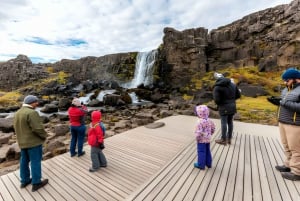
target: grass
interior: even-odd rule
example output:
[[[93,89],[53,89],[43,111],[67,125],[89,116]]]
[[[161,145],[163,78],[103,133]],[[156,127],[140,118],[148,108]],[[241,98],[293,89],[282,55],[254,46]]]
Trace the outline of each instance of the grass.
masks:
[[[258,123],[272,125],[277,125],[277,111],[278,107],[274,105],[267,101],[267,97],[265,96],[260,96],[256,98],[246,97],[242,97],[241,99],[237,100],[237,108],[240,120],[244,122],[254,123]]]

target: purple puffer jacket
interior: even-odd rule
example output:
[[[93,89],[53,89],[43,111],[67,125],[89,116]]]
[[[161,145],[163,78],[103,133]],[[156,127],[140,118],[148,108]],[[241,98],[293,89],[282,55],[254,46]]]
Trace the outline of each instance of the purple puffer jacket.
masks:
[[[209,110],[207,106],[205,105],[198,105],[200,106],[196,106],[195,111],[199,119],[198,120],[195,131],[196,139],[198,143],[210,143],[211,137],[212,135],[215,131],[215,126],[214,122],[210,119],[209,118]]]

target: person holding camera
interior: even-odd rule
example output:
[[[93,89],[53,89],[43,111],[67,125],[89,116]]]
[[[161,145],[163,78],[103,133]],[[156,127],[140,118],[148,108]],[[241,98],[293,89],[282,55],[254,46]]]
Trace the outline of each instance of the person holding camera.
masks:
[[[71,157],[73,157],[77,154],[76,150],[76,146],[77,144],[78,156],[79,157],[85,154],[85,151],[83,151],[83,147],[85,136],[86,130],[85,121],[85,117],[87,113],[87,107],[83,105],[79,99],[78,98],[74,98],[70,107],[68,110],[68,112],[70,123],[71,140],[70,147],[70,153]]]

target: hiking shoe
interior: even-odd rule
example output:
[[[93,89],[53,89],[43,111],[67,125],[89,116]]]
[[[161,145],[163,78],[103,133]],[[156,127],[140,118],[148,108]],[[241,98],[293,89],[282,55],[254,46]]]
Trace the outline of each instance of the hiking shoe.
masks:
[[[44,179],[44,180],[37,184],[33,184],[32,187],[32,192],[34,192],[41,188],[47,184],[48,184],[48,179]]]
[[[77,155],[77,152],[73,153],[75,154],[71,154],[71,157],[73,157]]]
[[[85,155],[85,151],[82,151],[79,155],[78,153],[78,157],[80,157],[84,155]]]
[[[24,188],[30,184],[32,180],[31,178],[28,182],[24,183],[23,182],[20,186],[20,188]]]
[[[90,168],[89,167],[89,172],[94,172],[98,170],[99,168],[98,169]]]
[[[300,180],[300,175],[297,175],[290,172],[283,172],[281,173],[283,178],[294,181],[296,181]]]
[[[227,144],[227,141],[222,139],[219,139],[217,140],[214,141],[218,144],[225,145]]]
[[[276,170],[278,170],[280,172],[289,172],[292,170],[290,168],[285,166],[286,165],[281,165],[283,166],[275,166]]]

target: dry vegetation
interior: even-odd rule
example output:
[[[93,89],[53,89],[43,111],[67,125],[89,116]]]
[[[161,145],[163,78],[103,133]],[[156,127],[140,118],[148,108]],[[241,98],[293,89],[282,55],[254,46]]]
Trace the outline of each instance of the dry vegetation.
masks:
[[[44,86],[48,83],[53,81],[57,81],[60,84],[65,84],[68,76],[69,75],[65,73],[61,71],[61,72],[56,73],[50,72],[52,68],[48,68],[49,76],[48,78],[39,80],[31,83],[16,90],[10,92],[6,92],[0,91],[0,107],[5,107],[18,105],[23,96],[20,92],[21,91],[27,88],[32,88],[36,90],[37,91],[41,90],[43,86]],[[44,99],[48,99],[50,97],[43,97]]]

